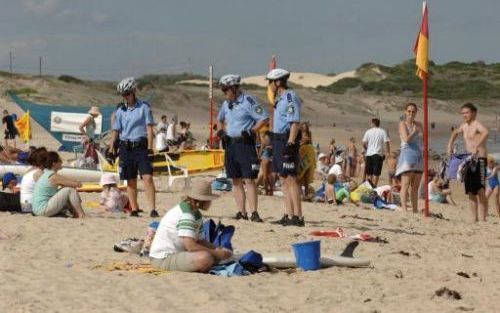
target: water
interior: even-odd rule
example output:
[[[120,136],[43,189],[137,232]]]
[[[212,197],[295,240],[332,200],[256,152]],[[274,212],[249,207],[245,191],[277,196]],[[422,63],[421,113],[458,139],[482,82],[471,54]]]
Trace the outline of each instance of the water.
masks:
[[[450,136],[436,136],[431,133],[429,140],[429,148],[438,153],[446,153],[448,143]],[[496,137],[496,144],[495,141],[495,130],[490,128],[489,138],[487,142],[488,153],[498,155],[500,154],[500,138]],[[465,152],[465,148],[463,140],[463,136],[460,134],[455,142],[457,148],[457,152],[460,153]]]

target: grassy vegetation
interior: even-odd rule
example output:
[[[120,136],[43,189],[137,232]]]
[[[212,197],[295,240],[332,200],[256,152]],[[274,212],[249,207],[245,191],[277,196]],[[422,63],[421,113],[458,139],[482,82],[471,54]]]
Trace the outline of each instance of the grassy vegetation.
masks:
[[[455,99],[500,99],[500,63],[488,64],[481,61],[471,63],[455,62],[438,65],[430,61],[430,68],[429,97],[446,100]],[[364,92],[377,94],[421,96],[422,90],[422,84],[419,78],[415,75],[416,70],[414,58],[392,67],[370,63],[364,64],[356,70],[358,78],[352,79],[343,79],[329,86],[320,89],[334,93],[344,93],[350,89],[360,87]]]
[[[159,75],[154,74],[148,75],[143,76],[137,79],[138,89],[142,89],[146,87],[154,87],[160,85],[173,85],[180,81],[198,79],[202,79],[206,80],[206,77],[199,75],[194,75],[187,73],[178,74],[166,75],[165,74]]]
[[[10,90],[13,94],[20,95],[28,95],[37,93],[37,91],[36,89],[25,87],[27,88],[22,88]]]
[[[67,83],[82,84],[84,84],[84,81],[78,78],[68,75],[62,75],[58,77],[58,80],[63,81]]]

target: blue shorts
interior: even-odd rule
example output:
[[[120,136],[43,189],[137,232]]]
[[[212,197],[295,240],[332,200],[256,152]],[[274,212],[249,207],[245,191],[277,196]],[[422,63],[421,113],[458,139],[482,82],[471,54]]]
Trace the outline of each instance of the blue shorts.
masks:
[[[137,179],[138,173],[142,176],[145,175],[151,175],[153,172],[153,167],[151,162],[148,156],[148,150],[145,148],[139,148],[127,149],[126,147],[120,146],[119,153],[119,172],[121,180],[126,180]]]
[[[225,166],[227,177],[232,178],[238,178],[253,179],[257,178],[260,166],[256,150],[255,145],[241,142],[236,143],[228,143],[225,150]]]
[[[278,174],[283,177],[289,176],[297,176],[297,172],[299,160],[298,148],[296,153],[288,160],[284,160],[283,154],[287,141],[280,139],[273,139],[272,145],[273,149],[272,148],[273,153],[272,164],[272,172]],[[289,166],[283,167],[284,163]]]

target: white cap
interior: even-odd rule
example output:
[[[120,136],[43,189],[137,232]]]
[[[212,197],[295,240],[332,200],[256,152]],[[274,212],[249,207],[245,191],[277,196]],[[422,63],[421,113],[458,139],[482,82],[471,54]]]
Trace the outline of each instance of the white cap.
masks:
[[[266,76],[266,80],[270,80],[272,81],[282,79],[288,79],[290,75],[290,71],[289,73],[288,71],[283,69],[278,68],[276,69],[272,69],[271,72],[270,70]]]
[[[324,153],[320,153],[318,156],[318,161],[322,159],[323,158],[327,157],[328,156]]]

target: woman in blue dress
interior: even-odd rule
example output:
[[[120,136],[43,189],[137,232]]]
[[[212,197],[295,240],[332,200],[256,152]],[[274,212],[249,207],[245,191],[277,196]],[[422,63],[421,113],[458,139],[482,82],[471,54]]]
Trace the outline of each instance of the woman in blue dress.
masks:
[[[395,176],[401,176],[402,185],[400,194],[402,210],[407,211],[407,197],[409,191],[411,204],[414,213],[418,213],[418,191],[423,171],[423,162],[422,141],[423,127],[421,122],[415,121],[417,110],[416,104],[412,103],[408,103],[405,108],[405,118],[399,124],[399,133],[401,140],[401,150],[398,161],[396,172]]]

